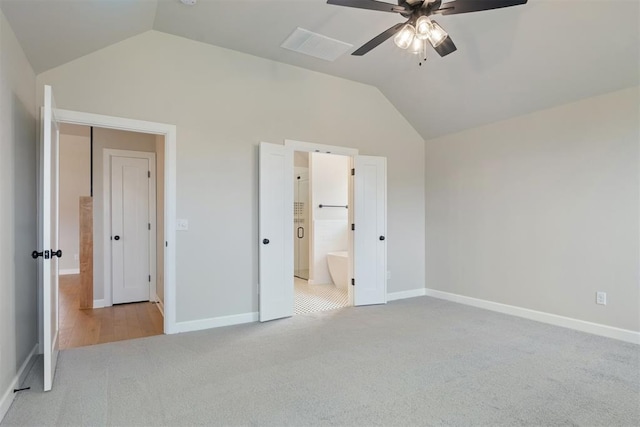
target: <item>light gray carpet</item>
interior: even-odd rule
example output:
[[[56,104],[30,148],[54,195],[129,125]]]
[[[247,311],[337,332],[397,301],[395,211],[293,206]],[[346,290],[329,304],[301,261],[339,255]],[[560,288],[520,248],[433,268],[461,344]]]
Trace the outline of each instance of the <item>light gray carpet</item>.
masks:
[[[26,383],[33,389],[18,395],[1,426],[20,425],[296,425],[379,425],[398,426],[421,425],[566,425],[640,426],[640,350],[639,346],[422,296],[375,307],[347,308],[261,324],[251,324],[185,334],[154,337],[62,351],[53,392],[42,393],[40,364],[33,369]]]

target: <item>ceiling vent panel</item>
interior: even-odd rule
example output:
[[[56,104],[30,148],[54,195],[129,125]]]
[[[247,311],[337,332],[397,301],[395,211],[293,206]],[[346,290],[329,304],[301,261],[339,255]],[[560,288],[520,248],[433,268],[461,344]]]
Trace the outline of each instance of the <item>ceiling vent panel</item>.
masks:
[[[353,45],[312,32],[298,27],[284,42],[280,47],[327,61],[334,61],[353,47]]]

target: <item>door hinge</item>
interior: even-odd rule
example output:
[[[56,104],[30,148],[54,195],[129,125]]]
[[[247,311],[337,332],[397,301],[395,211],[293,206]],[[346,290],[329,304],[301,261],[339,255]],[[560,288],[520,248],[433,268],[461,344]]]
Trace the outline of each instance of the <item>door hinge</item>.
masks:
[[[352,277],[351,282],[352,286],[355,286],[355,279],[353,278]]]
[[[151,277],[149,274],[148,279],[148,281],[151,282]]]
[[[355,231],[355,224],[352,223],[351,226],[351,230],[354,231]]]
[[[148,172],[148,178],[152,177],[151,176],[151,174],[149,170]]]
[[[351,171],[351,175],[354,176],[355,174],[355,168],[352,168]]]
[[[151,230],[151,225],[152,224],[148,223],[148,230]]]

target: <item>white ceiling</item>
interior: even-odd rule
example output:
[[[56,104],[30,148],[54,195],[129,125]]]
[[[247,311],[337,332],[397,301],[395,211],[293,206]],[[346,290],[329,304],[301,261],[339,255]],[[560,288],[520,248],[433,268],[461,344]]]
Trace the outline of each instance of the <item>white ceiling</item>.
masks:
[[[134,35],[152,29],[376,86],[426,139],[618,89],[638,85],[640,81],[640,2],[636,0],[530,0],[527,5],[475,13],[436,17],[437,21],[447,30],[459,49],[443,59],[430,50],[428,62],[419,68],[415,57],[395,47],[390,40],[362,57],[344,56],[332,63],[283,49],[279,46],[297,26],[355,45],[354,49],[402,19],[400,15],[327,5],[325,0],[199,0],[196,6],[188,7],[174,0],[0,0],[0,4],[37,74]]]

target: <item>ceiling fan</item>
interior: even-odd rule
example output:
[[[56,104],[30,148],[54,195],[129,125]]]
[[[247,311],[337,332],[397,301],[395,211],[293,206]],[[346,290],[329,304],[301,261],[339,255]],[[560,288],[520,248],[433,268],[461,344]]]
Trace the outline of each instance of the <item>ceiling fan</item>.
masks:
[[[457,50],[455,45],[449,36],[440,25],[429,17],[436,14],[449,15],[495,9],[525,4],[528,0],[455,0],[443,3],[442,0],[398,0],[397,5],[374,0],[327,0],[328,4],[386,12],[398,13],[409,20],[394,25],[369,41],[351,54],[360,57],[393,36],[395,44],[402,49],[407,49],[413,53],[426,55],[426,41],[443,57]]]

